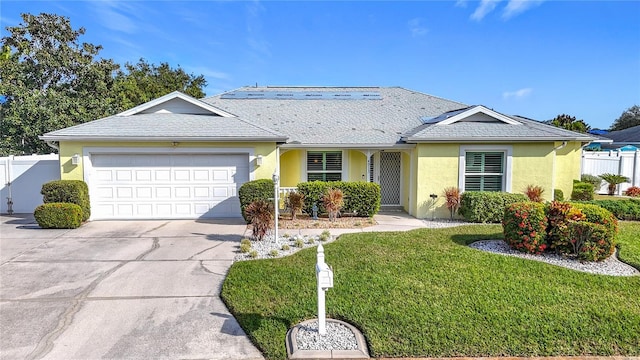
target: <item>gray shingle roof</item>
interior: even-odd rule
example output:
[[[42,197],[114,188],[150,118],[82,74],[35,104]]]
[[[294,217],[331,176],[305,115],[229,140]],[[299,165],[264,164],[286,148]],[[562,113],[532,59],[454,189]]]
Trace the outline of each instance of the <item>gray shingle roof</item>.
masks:
[[[120,114],[42,135],[41,140],[113,140],[146,141],[159,140],[182,141],[272,141],[321,147],[387,147],[406,142],[541,141],[573,140],[584,141],[594,140],[590,136],[576,133],[520,117],[510,117],[482,107],[476,107],[397,87],[246,87],[230,92],[198,100],[179,93],[172,93]],[[502,119],[502,123],[461,121],[446,125],[437,125],[440,121],[451,122],[461,113],[480,109]],[[182,113],[192,111],[175,107],[169,112],[142,113],[138,111],[173,99],[179,99],[199,108],[197,113]],[[247,98],[248,94],[269,95],[262,98]],[[224,96],[235,92],[241,99]],[[506,124],[515,120],[523,125]],[[374,94],[365,99],[361,94]],[[351,99],[347,94],[355,95]]]
[[[605,137],[613,140],[614,144],[615,143],[640,144],[640,125],[621,130],[608,132],[609,133],[602,135]]]
[[[541,123],[537,121],[515,116],[509,117],[517,121],[522,125],[515,125],[497,122],[456,122],[452,124],[444,125],[439,125],[435,123],[430,123],[420,126],[403,136],[406,141],[411,142],[477,141],[552,141],[567,140],[590,141],[594,138],[587,134],[581,134]]]
[[[222,99],[223,94],[202,99],[206,103],[247,119],[252,122],[275,130],[289,136],[289,142],[313,145],[360,145],[367,144],[390,145],[398,143],[402,134],[422,124],[421,117],[433,117],[445,112],[465,107],[464,104],[397,87],[379,88],[310,87],[306,88],[294,87],[247,87],[236,90],[253,92],[268,91],[276,92],[289,91],[312,92],[379,92],[382,100],[329,100],[249,99]]]
[[[155,113],[151,114],[139,114],[127,116],[113,116],[44,134],[40,139],[47,140],[93,139],[100,140],[157,140],[162,139],[179,141],[237,141],[241,140],[256,141],[284,141],[287,137],[272,130],[266,129],[236,117],[225,117],[210,115],[176,114],[168,113]]]

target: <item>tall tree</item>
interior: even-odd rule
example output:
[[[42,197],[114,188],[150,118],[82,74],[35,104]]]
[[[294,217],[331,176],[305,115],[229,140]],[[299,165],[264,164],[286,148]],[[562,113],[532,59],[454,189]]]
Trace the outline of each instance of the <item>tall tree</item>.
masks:
[[[619,118],[615,120],[611,126],[610,131],[614,131],[621,130],[639,125],[640,125],[640,106],[634,105],[628,109],[623,112]]]
[[[577,120],[576,117],[564,114],[560,114],[555,118],[550,121],[551,125],[569,130],[584,133],[586,133],[591,127],[582,120]]]
[[[117,101],[122,110],[128,109],[174,91],[180,91],[193,97],[200,98],[206,96],[203,89],[206,85],[206,81],[203,75],[196,76],[193,74],[189,74],[179,66],[175,69],[170,67],[168,63],[164,62],[157,66],[153,64],[149,64],[146,60],[141,58],[136,64],[126,63],[124,66],[124,71],[120,70],[116,77],[115,90]]]
[[[52,14],[43,13],[38,15],[22,14],[23,22],[15,27],[7,27],[9,35],[2,38],[2,56],[0,56],[0,94],[5,96],[5,101],[0,107],[0,155],[17,154],[44,153],[53,151],[37,137],[44,133],[102,117],[114,112],[114,105],[112,101],[113,73],[120,67],[111,60],[97,59],[101,46],[78,41],[85,32],[85,28],[73,29],[68,18]]]

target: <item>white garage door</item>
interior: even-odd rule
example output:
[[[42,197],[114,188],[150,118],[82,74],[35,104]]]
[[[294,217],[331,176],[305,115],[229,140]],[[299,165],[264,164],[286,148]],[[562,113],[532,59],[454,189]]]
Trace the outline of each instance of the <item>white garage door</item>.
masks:
[[[91,201],[92,219],[179,219],[241,217],[241,212],[237,192],[240,186],[249,180],[249,164],[248,155],[223,154],[91,154],[92,169],[89,181]]]

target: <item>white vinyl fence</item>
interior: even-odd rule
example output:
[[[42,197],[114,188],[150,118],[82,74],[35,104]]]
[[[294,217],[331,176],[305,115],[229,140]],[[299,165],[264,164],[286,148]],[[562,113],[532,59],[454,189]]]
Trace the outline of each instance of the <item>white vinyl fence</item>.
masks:
[[[583,151],[582,156],[582,174],[599,175],[607,173],[622,175],[630,179],[630,182],[624,183],[618,186],[617,194],[620,195],[628,188],[632,186],[640,186],[640,150],[636,151],[615,151],[603,151],[597,152]],[[600,189],[596,189],[596,193],[607,194],[607,183],[603,181]]]
[[[0,181],[2,181],[0,192],[0,213],[7,214],[9,210],[8,202],[11,198],[13,213],[32,213],[37,206],[43,203],[41,194],[40,193],[42,185],[47,182],[60,179],[60,170],[58,157],[57,153],[47,155],[14,156],[4,157],[0,157]]]

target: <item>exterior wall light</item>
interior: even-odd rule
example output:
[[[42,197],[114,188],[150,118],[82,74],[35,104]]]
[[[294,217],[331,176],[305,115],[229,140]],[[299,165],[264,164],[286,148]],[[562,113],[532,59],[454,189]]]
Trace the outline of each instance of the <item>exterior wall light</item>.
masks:
[[[71,157],[71,161],[72,165],[77,165],[79,164],[79,160],[80,158],[79,154],[75,153],[77,154],[75,154]]]
[[[263,157],[262,155],[258,155],[256,158],[256,164],[257,166],[261,166],[263,163]]]

